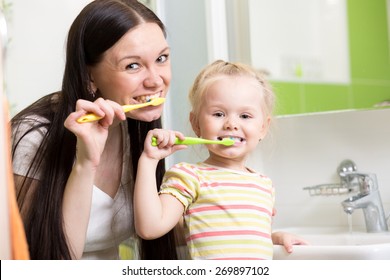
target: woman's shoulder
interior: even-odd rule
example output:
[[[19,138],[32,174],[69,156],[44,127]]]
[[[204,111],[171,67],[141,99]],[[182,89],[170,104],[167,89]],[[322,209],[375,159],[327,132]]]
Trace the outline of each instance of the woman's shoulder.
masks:
[[[35,179],[39,179],[40,175],[34,161],[35,156],[47,132],[47,126],[48,120],[36,115],[32,115],[25,118],[12,126],[12,137],[13,159],[13,169],[14,173],[20,175],[25,176],[28,172],[30,166],[32,166],[35,175],[34,176]]]
[[[46,134],[47,130],[47,125],[50,123],[49,120],[41,116],[33,114],[34,115],[28,115],[13,122],[12,125],[12,137],[14,138],[18,138],[28,136],[33,136],[33,138],[36,138],[40,136],[42,137]]]
[[[14,123],[18,123],[28,125],[33,126],[36,124],[47,124],[51,122],[46,118],[40,115],[36,114],[32,113],[34,114],[27,114],[20,118],[14,119],[13,120]]]

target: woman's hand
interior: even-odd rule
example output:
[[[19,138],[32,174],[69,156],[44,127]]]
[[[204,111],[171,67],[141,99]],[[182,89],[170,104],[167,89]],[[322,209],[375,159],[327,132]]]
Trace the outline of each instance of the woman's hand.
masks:
[[[175,145],[176,137],[183,141],[185,137],[183,134],[177,131],[168,130],[164,129],[154,129],[149,131],[146,137],[144,145],[144,155],[150,159],[160,160],[166,157],[179,150],[185,149],[188,146],[184,145]],[[157,146],[152,146],[152,137],[156,137]]]
[[[293,249],[293,245],[308,245],[309,243],[305,240],[298,236],[285,232],[276,232],[272,233],[272,238],[273,244],[278,245],[283,245],[286,250],[288,253],[292,253]]]
[[[77,139],[77,159],[81,161],[86,160],[91,162],[95,167],[99,165],[100,161],[100,157],[104,149],[108,134],[108,130],[116,118],[122,121],[126,119],[125,115],[121,106],[117,103],[109,100],[105,100],[102,98],[98,98],[95,102],[79,99],[76,104],[76,111],[70,114],[64,122],[65,127],[76,135]],[[77,119],[88,113],[93,113],[103,118],[98,121],[83,123],[78,123]]]

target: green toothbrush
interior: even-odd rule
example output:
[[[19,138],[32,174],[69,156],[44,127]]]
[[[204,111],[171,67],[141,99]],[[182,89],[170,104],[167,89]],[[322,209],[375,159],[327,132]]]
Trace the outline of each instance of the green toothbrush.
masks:
[[[185,139],[183,140],[179,140],[177,137],[175,143],[177,145],[183,144],[181,145],[185,145],[204,144],[221,144],[227,146],[232,146],[235,142],[234,140],[229,138],[225,138],[221,140],[211,140],[193,137],[185,137]],[[157,146],[157,139],[154,137],[152,137],[152,146]]]

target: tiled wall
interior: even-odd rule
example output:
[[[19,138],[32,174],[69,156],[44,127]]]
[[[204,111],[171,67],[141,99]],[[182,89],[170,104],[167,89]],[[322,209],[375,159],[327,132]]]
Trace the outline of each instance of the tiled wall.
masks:
[[[387,16],[386,0],[347,0],[349,39],[350,65],[351,81],[349,84],[324,84],[308,83],[272,82],[278,98],[278,102],[276,110],[276,114],[281,115],[358,108],[369,108],[376,104],[385,100],[390,100],[390,57],[389,34],[387,20]]]
[[[311,196],[302,187],[328,183],[338,183],[339,179],[336,170],[340,162],[345,159],[350,159],[354,161],[361,172],[376,173],[386,214],[390,214],[390,109],[377,110],[364,110],[283,117],[277,118],[270,134],[264,140],[250,159],[250,166],[272,178],[276,189],[276,204],[277,214],[274,221],[274,228],[297,226],[348,226],[348,219],[341,206],[341,201],[352,195],[318,196]],[[353,215],[353,226],[365,226],[362,210],[356,210]]]

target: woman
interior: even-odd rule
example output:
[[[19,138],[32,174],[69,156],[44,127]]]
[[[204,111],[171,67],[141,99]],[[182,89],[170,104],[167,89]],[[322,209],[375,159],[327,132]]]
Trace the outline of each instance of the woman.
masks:
[[[163,24],[154,13],[137,1],[125,0],[96,0],[87,5],[80,13],[71,26],[67,40],[66,61],[61,91],[47,95],[23,110],[12,119],[13,163],[18,201],[23,218],[32,259],[118,259],[118,245],[134,233],[132,206],[132,194],[138,159],[141,152],[146,134],[152,128],[161,127],[162,106],[150,106],[124,114],[121,105],[139,103],[151,98],[166,96],[171,80],[169,49]],[[158,241],[169,248],[158,250],[159,245],[144,241],[141,246],[142,258],[167,259],[175,258],[174,241],[171,234]],[[103,118],[98,121],[80,124],[77,119],[87,113],[93,113]],[[156,177],[160,182],[164,169],[164,163],[160,162]]]

